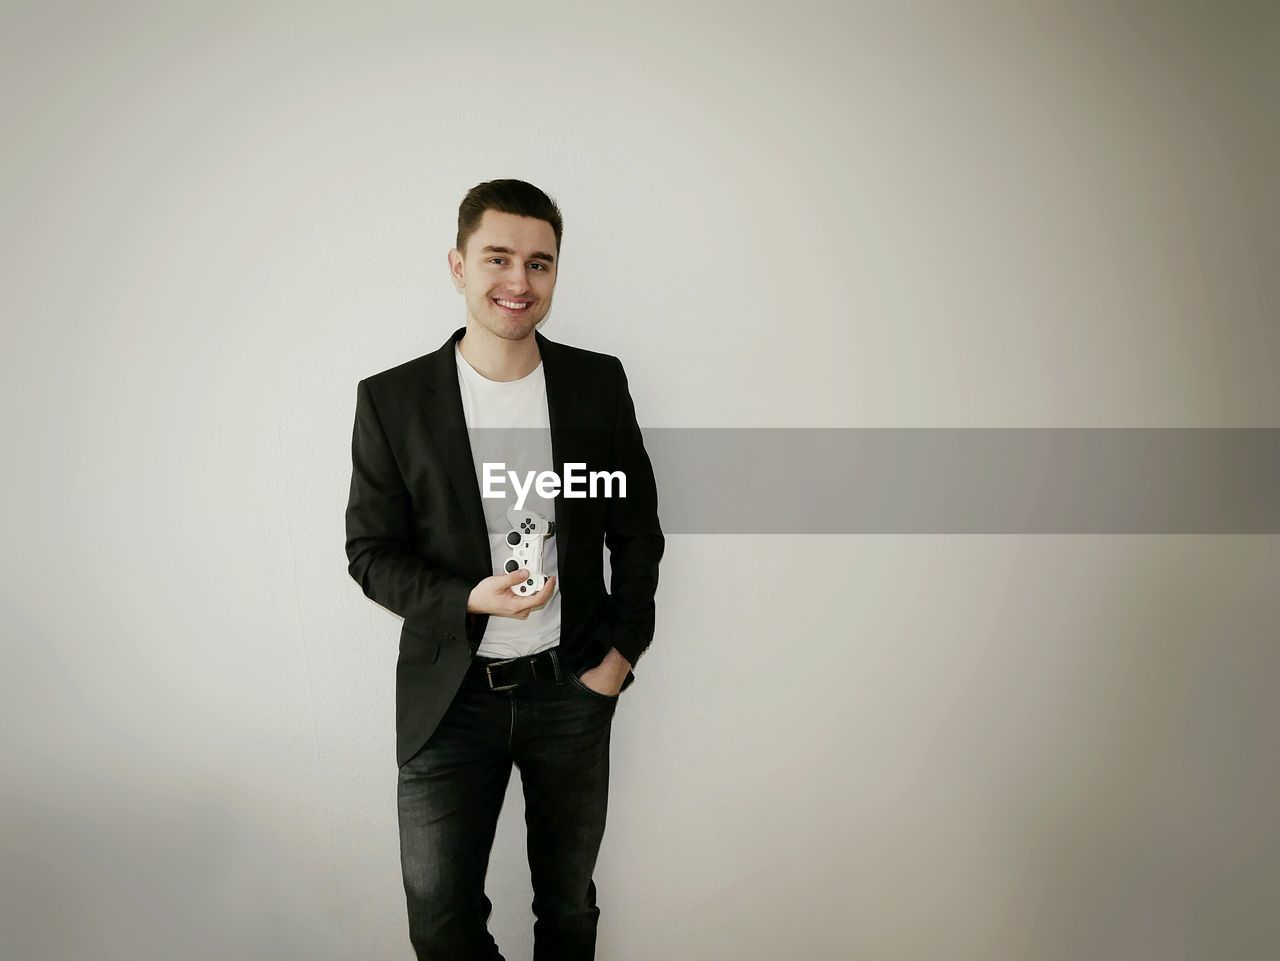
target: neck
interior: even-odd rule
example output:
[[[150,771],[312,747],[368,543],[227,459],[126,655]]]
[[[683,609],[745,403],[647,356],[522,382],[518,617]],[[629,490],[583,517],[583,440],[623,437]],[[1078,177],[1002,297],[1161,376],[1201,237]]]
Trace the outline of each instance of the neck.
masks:
[[[472,368],[489,380],[507,382],[521,379],[531,373],[538,365],[541,359],[533,332],[521,340],[508,340],[497,336],[479,324],[468,319],[466,331],[458,344],[462,356]]]

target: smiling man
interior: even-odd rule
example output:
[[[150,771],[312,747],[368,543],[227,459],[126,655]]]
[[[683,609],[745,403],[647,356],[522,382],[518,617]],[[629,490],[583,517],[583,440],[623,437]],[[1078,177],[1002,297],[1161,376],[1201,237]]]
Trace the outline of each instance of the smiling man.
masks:
[[[633,667],[653,639],[658,566],[665,546],[657,515],[656,487],[621,363],[615,357],[553,343],[535,329],[550,311],[561,250],[562,220],[556,204],[538,188],[519,180],[498,180],[473,187],[459,206],[457,246],[447,254],[451,279],[466,301],[466,323],[437,350],[359,381],[346,528],[349,572],[369,598],[403,618],[396,680],[399,829],[410,938],[419,959],[502,959],[486,923],[493,906],[483,890],[491,848],[513,764],[520,769],[534,900],[535,960],[593,959],[599,913],[592,876],[606,823],[611,723],[621,693],[634,681]],[[626,476],[626,497],[529,496],[525,506],[553,523],[541,553],[545,587],[522,598],[512,588],[533,583],[526,569],[507,574],[510,500],[479,495],[486,464],[501,463],[526,476],[550,471],[563,476],[566,463]],[[611,583],[604,584],[602,546],[609,550]]]

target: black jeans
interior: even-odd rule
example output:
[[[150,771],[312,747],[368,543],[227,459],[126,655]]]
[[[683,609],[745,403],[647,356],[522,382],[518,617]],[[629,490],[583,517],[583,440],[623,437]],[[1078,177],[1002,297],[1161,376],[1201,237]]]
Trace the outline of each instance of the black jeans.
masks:
[[[611,723],[618,699],[591,691],[574,674],[556,651],[556,676],[503,691],[491,691],[472,668],[429,742],[399,770],[398,805],[401,857],[411,942],[420,961],[503,961],[486,924],[493,905],[483,890],[490,853],[513,762],[520,770],[525,802],[528,858],[534,895],[534,961],[575,961],[594,958],[598,910],[592,876],[604,832],[607,806]]]

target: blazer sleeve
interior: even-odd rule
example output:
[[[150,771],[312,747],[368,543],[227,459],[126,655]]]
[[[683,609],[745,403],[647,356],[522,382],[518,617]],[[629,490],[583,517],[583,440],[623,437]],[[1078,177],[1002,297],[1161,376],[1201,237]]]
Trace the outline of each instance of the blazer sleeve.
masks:
[[[466,638],[469,624],[466,606],[473,584],[449,571],[428,565],[414,547],[412,516],[412,499],[396,461],[366,381],[358,383],[352,446],[352,474],[346,515],[346,550],[349,573],[371,600],[408,620],[431,623],[453,638]]]
[[[655,595],[657,587],[659,563],[666,543],[658,519],[656,481],[636,418],[625,372],[620,361],[614,358],[617,369],[617,401],[611,460],[626,476],[627,497],[609,499],[606,513],[605,542],[610,554],[611,581],[610,585],[611,643],[633,666],[651,643],[655,627]]]

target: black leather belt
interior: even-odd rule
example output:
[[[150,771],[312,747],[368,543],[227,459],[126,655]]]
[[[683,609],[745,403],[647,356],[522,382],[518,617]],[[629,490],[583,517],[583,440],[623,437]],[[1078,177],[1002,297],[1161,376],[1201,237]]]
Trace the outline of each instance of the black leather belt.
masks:
[[[567,669],[553,647],[535,654],[511,659],[496,659],[474,656],[470,671],[479,677],[484,685],[493,690],[507,690],[527,683],[557,681]]]

